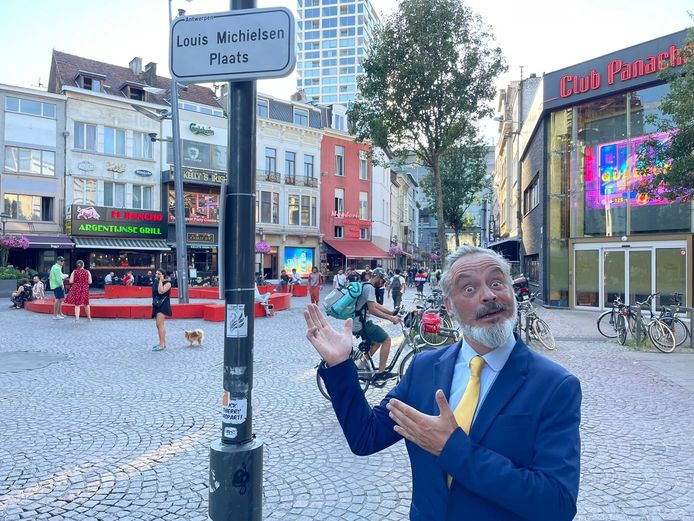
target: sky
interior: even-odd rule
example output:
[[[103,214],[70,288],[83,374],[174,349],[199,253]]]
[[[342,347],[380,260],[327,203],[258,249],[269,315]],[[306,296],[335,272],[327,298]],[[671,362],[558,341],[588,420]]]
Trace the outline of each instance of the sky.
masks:
[[[76,0],[3,0],[0,22],[0,83],[35,88],[47,85],[52,49],[126,67],[134,56],[142,57],[143,63],[157,62],[159,75],[168,75],[168,0],[118,0],[114,1]],[[686,11],[693,8],[692,0],[588,0],[560,2],[556,0],[466,0],[467,4],[491,26],[509,67],[509,71],[497,80],[497,87],[502,88],[509,82],[520,78],[522,65],[524,76],[546,73],[680,30],[693,24]],[[184,8],[187,14],[215,13],[229,10],[230,0],[172,0],[173,11]],[[258,81],[258,91],[286,100],[296,89],[296,77],[294,73],[286,78]],[[394,13],[399,0],[371,0],[381,16]],[[295,11],[296,0],[257,0],[257,7],[285,6]],[[487,121],[485,133],[491,128]]]

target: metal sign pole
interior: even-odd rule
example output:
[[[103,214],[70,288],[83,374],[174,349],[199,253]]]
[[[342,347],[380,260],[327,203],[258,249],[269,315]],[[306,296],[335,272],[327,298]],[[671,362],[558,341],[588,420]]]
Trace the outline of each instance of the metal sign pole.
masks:
[[[212,521],[233,520],[262,521],[262,493],[263,443],[252,434],[252,406],[254,317],[255,162],[256,132],[255,109],[256,81],[229,82],[227,108],[229,125],[228,142],[229,156],[224,206],[224,235],[223,239],[225,318],[222,437],[211,444],[208,516]],[[231,10],[255,8],[255,0],[231,0]]]

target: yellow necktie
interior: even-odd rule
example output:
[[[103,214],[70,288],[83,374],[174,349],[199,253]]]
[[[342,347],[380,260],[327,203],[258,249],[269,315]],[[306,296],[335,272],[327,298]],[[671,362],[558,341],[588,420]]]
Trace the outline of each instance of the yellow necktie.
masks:
[[[481,371],[486,361],[480,356],[474,356],[470,362],[470,377],[462,398],[454,411],[454,416],[458,425],[462,428],[465,433],[469,434],[476,409],[479,401],[480,389],[480,379]],[[448,485],[450,488],[452,481],[452,476],[448,475]]]

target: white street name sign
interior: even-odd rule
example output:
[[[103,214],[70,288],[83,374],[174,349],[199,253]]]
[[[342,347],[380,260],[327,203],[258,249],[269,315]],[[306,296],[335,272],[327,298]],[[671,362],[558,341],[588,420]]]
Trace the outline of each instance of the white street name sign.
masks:
[[[171,24],[170,39],[170,72],[176,80],[189,83],[216,81],[238,81],[288,76],[294,68],[296,59],[295,42],[295,23],[293,13],[288,8],[265,8],[240,10],[218,13],[177,17]]]

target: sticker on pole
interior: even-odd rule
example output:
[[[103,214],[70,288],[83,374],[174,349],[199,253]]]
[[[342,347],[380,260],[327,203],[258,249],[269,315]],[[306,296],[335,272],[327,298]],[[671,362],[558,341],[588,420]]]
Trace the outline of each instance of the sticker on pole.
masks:
[[[247,413],[247,399],[232,399],[229,395],[228,391],[225,390],[222,401],[222,423],[227,424],[238,425],[242,424],[246,421]]]
[[[248,335],[248,321],[243,304],[227,304],[226,315],[227,324],[226,335],[229,338],[246,338]]]
[[[277,78],[289,75],[296,65],[295,22],[292,12],[286,8],[275,7],[260,9],[256,8],[226,12],[177,17],[170,26],[170,72],[177,81],[197,83],[225,80],[230,81],[243,81],[264,78]]]

